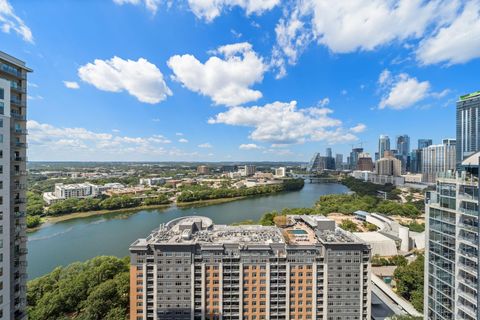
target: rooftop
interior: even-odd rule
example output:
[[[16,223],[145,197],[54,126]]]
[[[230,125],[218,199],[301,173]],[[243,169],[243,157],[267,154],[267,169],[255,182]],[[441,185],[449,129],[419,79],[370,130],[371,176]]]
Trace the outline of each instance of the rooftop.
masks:
[[[276,221],[278,226],[245,225],[237,226],[215,225],[210,218],[201,216],[191,216],[179,218],[162,225],[151,233],[147,238],[135,241],[131,246],[145,246],[149,244],[210,244],[214,245],[233,244],[250,245],[248,244],[261,245],[279,244],[312,245],[319,243],[346,243],[361,242],[360,239],[336,227],[334,221],[322,216],[291,215],[293,216],[287,216],[280,222]]]

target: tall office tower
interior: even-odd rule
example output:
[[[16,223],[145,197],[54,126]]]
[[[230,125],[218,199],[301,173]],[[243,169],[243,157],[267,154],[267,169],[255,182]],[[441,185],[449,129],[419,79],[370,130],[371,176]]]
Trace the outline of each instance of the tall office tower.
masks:
[[[396,144],[397,150],[397,157],[402,163],[402,172],[406,172],[406,168],[408,160],[408,156],[410,151],[410,139],[408,135],[404,134],[404,135],[397,136],[397,146]]]
[[[244,167],[244,171],[246,176],[253,176],[255,174],[256,170],[256,166],[254,165],[245,165]]]
[[[410,152],[410,153],[407,166],[407,171],[411,173],[421,173],[422,171],[422,149],[415,149]]]
[[[376,159],[376,160],[380,159],[384,157],[384,152],[390,150],[390,138],[386,135],[380,135],[379,139],[378,148],[378,159]]]
[[[336,154],[335,158],[335,162],[336,170],[342,170],[343,168],[343,154]]]
[[[401,161],[396,158],[393,154],[392,151],[386,151],[384,157],[377,161],[376,166],[376,173],[379,175],[396,176],[400,176],[402,172],[401,169]]]
[[[374,167],[374,165],[371,157],[369,153],[366,153],[364,152],[360,154],[357,163],[357,170],[366,171],[373,171]]]
[[[397,137],[397,146],[396,144],[398,154],[403,156],[407,156],[410,151],[410,139],[408,135],[404,134]]]
[[[0,318],[7,319],[26,319],[26,261],[27,257],[25,212],[26,208],[26,133],[27,73],[33,71],[26,67],[24,62],[0,51],[0,170],[0,200],[0,236],[1,240],[0,253],[0,271]]]
[[[358,158],[361,153],[363,153],[363,148],[353,148],[350,154],[349,161],[349,165],[350,169],[355,170],[357,166]]]
[[[464,159],[480,150],[480,125],[479,121],[480,103],[480,91],[479,91],[461,96],[457,102],[456,107],[456,133],[457,147],[456,162],[458,167]]]
[[[317,172],[320,164],[319,165],[320,159],[320,155],[319,153],[315,153],[306,168],[307,172]]]
[[[426,233],[427,237],[425,257],[425,282],[424,301],[425,319],[434,320],[473,320],[480,319],[480,309],[478,308],[480,296],[479,267],[479,238],[480,234],[479,223],[479,184],[478,167],[480,152],[464,160],[465,166],[462,171],[454,173],[448,172],[440,175],[437,180],[436,192],[427,193],[426,202]]]
[[[198,216],[184,217],[173,220],[161,226],[144,239],[139,239],[130,246],[130,319],[134,320],[249,319],[371,319],[370,247],[352,234],[335,227],[335,222],[325,217],[296,215],[279,217],[275,220],[276,226],[236,226],[214,225],[210,218]]]
[[[326,157],[331,158],[333,157],[332,152],[332,148],[328,147],[330,148],[326,148]]]
[[[455,139],[443,139],[442,144],[436,145],[432,145],[426,148],[422,149],[422,169],[423,181],[431,183],[435,183],[437,175],[442,172],[445,172],[450,170],[454,170],[456,166],[456,143]]]
[[[418,149],[420,149],[420,150],[429,146],[433,144],[433,143],[432,139],[418,139]]]

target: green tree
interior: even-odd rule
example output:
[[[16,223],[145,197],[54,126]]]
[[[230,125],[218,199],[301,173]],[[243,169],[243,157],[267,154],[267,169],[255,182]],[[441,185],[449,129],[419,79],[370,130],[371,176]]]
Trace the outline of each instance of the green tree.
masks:
[[[339,226],[343,229],[343,230],[351,232],[356,232],[358,231],[358,227],[356,223],[353,221],[349,219],[344,219]]]
[[[71,319],[72,318],[85,320],[108,319],[126,319],[128,313],[129,271],[129,258],[120,259],[115,257],[101,256],[82,263],[78,262],[65,267],[58,267],[46,275],[28,282],[27,291],[27,305],[29,319],[37,320]]]
[[[412,303],[412,304],[419,312],[423,312],[423,294],[424,272],[424,255],[419,255],[414,261],[409,264],[404,265],[400,266],[395,270],[394,275],[395,280],[397,285],[397,292],[403,297]]]

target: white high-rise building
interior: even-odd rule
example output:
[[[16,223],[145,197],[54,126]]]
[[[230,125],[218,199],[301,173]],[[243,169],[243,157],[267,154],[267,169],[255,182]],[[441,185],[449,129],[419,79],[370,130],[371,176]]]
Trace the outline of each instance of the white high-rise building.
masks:
[[[26,228],[25,214],[26,210],[26,133],[27,73],[33,71],[26,67],[24,62],[0,51],[0,240],[0,319],[26,319],[26,283],[27,279],[26,270],[27,263]]]
[[[438,173],[445,172],[450,170],[454,170],[456,166],[456,139],[444,139],[442,144],[436,145],[431,145],[426,148],[422,149],[422,172],[424,181],[426,182],[435,183]]]

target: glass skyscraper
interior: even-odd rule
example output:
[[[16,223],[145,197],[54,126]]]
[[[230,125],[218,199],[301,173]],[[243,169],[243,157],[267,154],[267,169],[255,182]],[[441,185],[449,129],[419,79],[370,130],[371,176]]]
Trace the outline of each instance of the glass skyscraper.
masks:
[[[464,159],[480,150],[480,136],[479,132],[480,128],[479,119],[480,97],[480,91],[479,91],[461,96],[457,102],[456,107],[456,135],[457,145],[456,162],[458,168]]]
[[[375,160],[378,160],[384,157],[384,152],[386,151],[390,151],[390,139],[388,136],[384,135],[380,135],[379,139],[378,148],[378,158]]]
[[[420,149],[420,150],[429,146],[433,144],[433,143],[432,139],[418,139],[418,149]]]
[[[426,319],[437,320],[451,320],[462,319],[471,320],[480,319],[479,306],[479,283],[478,279],[479,271],[479,206],[478,153],[475,166],[465,167],[465,171],[455,173],[451,171],[440,174],[437,179],[436,192],[432,192],[426,196],[426,227],[427,241],[426,245],[424,306]]]

